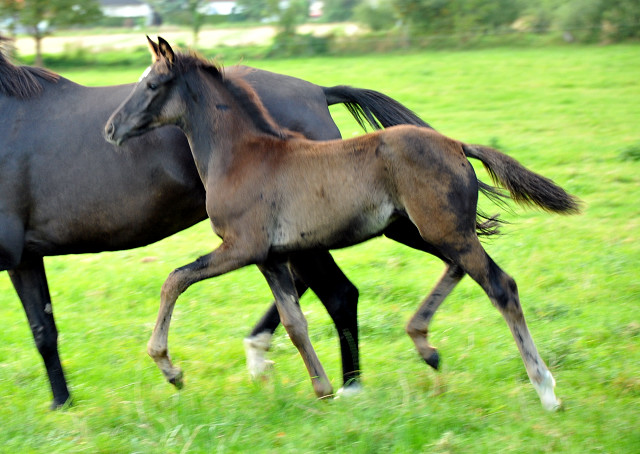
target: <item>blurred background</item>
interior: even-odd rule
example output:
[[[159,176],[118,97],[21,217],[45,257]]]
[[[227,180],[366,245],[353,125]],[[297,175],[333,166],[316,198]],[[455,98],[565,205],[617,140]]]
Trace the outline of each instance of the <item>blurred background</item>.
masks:
[[[233,57],[240,55],[255,58],[382,52],[397,49],[444,48],[469,48],[499,44],[537,45],[559,43],[608,43],[638,39],[640,35],[640,2],[632,0],[323,0],[105,0],[1,0],[0,5],[0,33],[16,37],[16,52],[28,62],[43,65],[47,55],[65,53],[69,58],[88,59],[93,52],[133,47],[137,41],[129,35],[135,31],[172,31],[185,46],[207,48],[242,47],[241,51],[222,51]]]

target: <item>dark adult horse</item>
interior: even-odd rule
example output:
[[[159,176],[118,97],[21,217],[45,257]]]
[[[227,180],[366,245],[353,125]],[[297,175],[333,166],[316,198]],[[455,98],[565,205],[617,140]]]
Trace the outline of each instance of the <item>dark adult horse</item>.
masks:
[[[130,92],[133,85],[91,88],[82,86],[43,69],[12,65],[0,51],[0,271],[6,269],[24,307],[38,349],[44,361],[53,394],[52,407],[62,406],[70,397],[58,354],[56,329],[43,261],[45,256],[119,250],[147,245],[184,229],[206,218],[205,193],[184,135],[175,127],[162,128],[128,143],[123,153],[114,153],[114,148],[103,139],[102,129],[109,115]],[[344,103],[361,123],[367,122],[384,127],[400,123],[425,124],[399,103],[378,92],[347,87],[321,87],[295,78],[246,67],[228,67],[227,74],[238,74],[255,88],[270,113],[282,125],[317,140],[339,138],[340,134],[329,113],[327,105]],[[327,252],[315,251],[294,258],[294,271],[303,281],[297,282],[300,293],[309,286],[318,295],[336,324],[340,341],[345,384],[358,377],[357,289],[348,281]],[[390,227],[387,234],[403,238],[405,243],[420,247],[420,238],[411,226],[398,224]],[[271,310],[252,333],[273,332],[279,321],[276,310]]]

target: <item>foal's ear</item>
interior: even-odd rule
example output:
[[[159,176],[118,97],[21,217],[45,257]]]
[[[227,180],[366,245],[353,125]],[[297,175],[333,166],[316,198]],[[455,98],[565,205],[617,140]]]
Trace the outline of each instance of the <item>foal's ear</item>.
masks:
[[[152,63],[153,63],[157,62],[160,58],[160,53],[159,49],[158,44],[151,40],[147,34],[146,39],[147,37],[147,42],[152,58]]]
[[[163,37],[158,36],[158,44],[160,52],[160,56],[161,55],[167,59],[170,64],[174,64],[174,57],[175,59],[174,53],[171,47],[167,41],[162,38]]]

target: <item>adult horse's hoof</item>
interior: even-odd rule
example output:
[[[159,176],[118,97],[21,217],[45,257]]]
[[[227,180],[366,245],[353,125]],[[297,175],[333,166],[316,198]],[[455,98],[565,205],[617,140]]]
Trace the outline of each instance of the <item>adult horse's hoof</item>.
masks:
[[[247,367],[251,377],[254,380],[265,380],[269,371],[273,368],[274,362],[265,358],[265,357],[270,345],[272,335],[266,331],[257,335],[244,339],[244,344],[246,357]]]
[[[335,398],[345,397],[349,397],[354,396],[360,394],[363,390],[362,386],[358,381],[354,381],[345,385],[338,390],[335,395]]]
[[[68,408],[72,405],[72,400],[69,396],[65,401],[61,402],[55,399],[52,401],[49,407],[49,410],[54,411],[58,410],[62,410]]]
[[[438,352],[435,349],[429,357],[424,359],[425,362],[435,370],[438,370],[440,366],[440,360]]]

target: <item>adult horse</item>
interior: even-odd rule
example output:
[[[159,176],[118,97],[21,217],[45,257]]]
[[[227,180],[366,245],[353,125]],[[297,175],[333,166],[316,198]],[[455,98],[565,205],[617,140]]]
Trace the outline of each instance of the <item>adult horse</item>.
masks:
[[[182,371],[169,359],[168,330],[176,300],[190,285],[255,263],[264,275],[273,293],[282,322],[307,367],[316,395],[322,398],[332,393],[332,387],[309,340],[306,321],[298,304],[298,295],[289,266],[291,256],[303,251],[351,246],[381,234],[397,218],[413,224],[433,253],[446,263],[445,278],[436,286],[426,307],[441,301],[466,273],[476,281],[505,318],[520,352],[529,377],[545,409],[554,410],[561,406],[554,392],[555,381],[536,348],[524,318],[515,282],[489,257],[478,239],[477,201],[480,186],[466,155],[477,157],[515,201],[558,213],[577,213],[577,201],[549,179],[529,171],[513,159],[489,147],[460,143],[429,129],[403,125],[348,140],[315,142],[277,126],[248,84],[230,75],[223,76],[220,67],[193,55],[175,54],[167,42],[160,38],[158,44],[148,39],[154,62],[121,106],[113,113],[105,127],[105,138],[118,145],[167,124],[179,126],[187,136],[198,173],[206,188],[206,207],[213,229],[223,243],[212,252],[172,272],[162,286],[160,310],[147,350],[169,382],[181,387]],[[427,328],[421,308],[411,321],[421,331]],[[426,338],[415,341],[419,349],[426,342]]]
[[[53,394],[52,407],[62,406],[70,397],[58,352],[57,334],[43,260],[45,256],[119,250],[147,245],[184,229],[206,218],[205,193],[184,135],[175,127],[163,128],[127,144],[123,153],[114,153],[114,147],[103,139],[102,129],[109,115],[130,92],[133,86],[84,87],[44,69],[13,65],[0,50],[0,271],[6,270],[24,307],[38,350],[43,358]],[[425,124],[407,109],[382,93],[343,86],[321,87],[298,79],[261,70],[239,66],[227,68],[228,73],[237,75],[254,87],[274,118],[284,126],[317,140],[339,138],[340,134],[328,111],[328,105],[344,102],[361,124],[368,122],[375,126],[387,126],[398,123]],[[298,287],[301,293],[309,286],[318,295],[336,324],[340,341],[344,379],[347,384],[359,374],[356,309],[358,293],[326,252],[315,251],[293,258],[294,269],[299,278]],[[409,244],[420,239],[412,229],[400,224],[389,229],[391,235],[404,236]],[[274,330],[279,321],[272,310],[255,329],[255,333]]]

